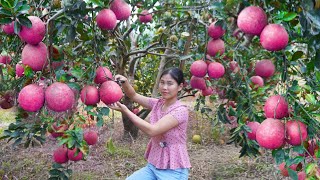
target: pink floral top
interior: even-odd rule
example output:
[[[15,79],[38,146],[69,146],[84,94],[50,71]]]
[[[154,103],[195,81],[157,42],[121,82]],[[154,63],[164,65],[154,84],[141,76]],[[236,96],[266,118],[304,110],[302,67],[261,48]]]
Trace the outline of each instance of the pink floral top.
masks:
[[[188,108],[184,105],[178,100],[173,105],[169,106],[164,113],[161,109],[164,103],[164,99],[156,99],[152,98],[149,100],[149,104],[152,108],[150,120],[150,124],[155,124],[157,121],[166,115],[169,114],[178,120],[179,125],[171,129],[165,133],[151,138],[148,144],[147,149],[145,153],[145,157],[147,161],[159,169],[167,169],[190,168],[191,166],[187,150],[186,141],[187,143],[187,133],[188,113],[189,115]],[[164,141],[167,145],[162,146]]]

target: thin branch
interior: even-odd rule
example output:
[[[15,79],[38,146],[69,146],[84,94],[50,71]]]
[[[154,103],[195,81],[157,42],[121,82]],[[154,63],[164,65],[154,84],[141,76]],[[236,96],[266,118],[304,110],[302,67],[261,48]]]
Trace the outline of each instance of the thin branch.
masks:
[[[60,9],[62,10],[56,11],[58,12],[54,15],[49,19],[48,18],[47,24],[49,24],[49,22],[57,18],[57,17],[65,12],[65,9]]]
[[[161,43],[159,42],[157,42],[152,44],[146,48],[142,50],[133,51],[125,55],[126,57],[130,57],[129,56],[141,53],[147,53],[148,51],[148,50],[157,45]]]
[[[124,39],[131,33],[134,28],[132,27],[130,27],[123,35],[123,39]]]

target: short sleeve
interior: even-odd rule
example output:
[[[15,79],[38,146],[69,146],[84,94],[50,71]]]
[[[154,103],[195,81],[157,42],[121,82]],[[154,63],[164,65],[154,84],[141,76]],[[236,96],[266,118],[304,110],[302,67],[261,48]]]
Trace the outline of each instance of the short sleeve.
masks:
[[[151,108],[152,110],[155,105],[159,100],[160,99],[153,98],[149,98],[149,104],[150,110]]]
[[[188,120],[189,115],[189,111],[187,107],[185,106],[180,106],[176,108],[169,112],[169,114],[173,116],[174,118],[178,120],[179,124],[185,122],[189,121]]]

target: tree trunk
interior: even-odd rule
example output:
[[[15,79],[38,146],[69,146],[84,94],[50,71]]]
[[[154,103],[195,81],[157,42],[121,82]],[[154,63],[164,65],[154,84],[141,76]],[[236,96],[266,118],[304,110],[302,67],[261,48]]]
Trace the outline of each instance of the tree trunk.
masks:
[[[122,114],[122,118],[124,127],[124,139],[129,140],[136,139],[138,136],[138,130],[139,130],[128,117]],[[133,102],[126,96],[124,97],[124,101],[123,103],[131,110],[133,107]]]
[[[158,70],[158,72],[155,82],[152,92],[152,97],[156,97],[158,93],[158,86],[160,79],[160,77],[165,67],[167,60],[167,56],[162,56],[161,59],[160,64]],[[171,51],[172,50],[166,49],[164,54],[167,55],[169,55]],[[167,41],[167,45],[166,46],[167,48],[171,48],[171,42],[169,41]]]
[[[189,37],[188,37],[186,42],[184,48],[183,56],[188,55],[190,51],[191,41],[192,41],[193,33],[195,29],[195,25],[194,24],[196,19],[193,19],[190,24]],[[184,72],[185,65],[185,61],[187,60],[182,60],[180,63],[179,68]]]

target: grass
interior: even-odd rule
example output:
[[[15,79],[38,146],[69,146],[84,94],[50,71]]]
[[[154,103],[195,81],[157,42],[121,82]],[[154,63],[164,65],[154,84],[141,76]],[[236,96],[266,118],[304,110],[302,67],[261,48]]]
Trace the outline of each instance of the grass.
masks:
[[[12,109],[0,109],[0,126],[3,123],[10,123],[15,121],[16,113],[16,109],[14,108],[10,108]]]

